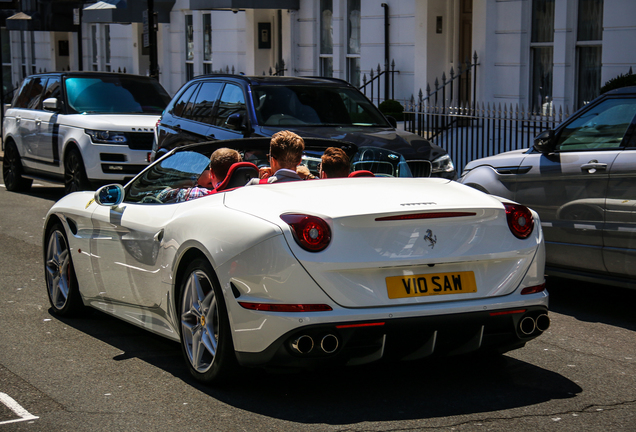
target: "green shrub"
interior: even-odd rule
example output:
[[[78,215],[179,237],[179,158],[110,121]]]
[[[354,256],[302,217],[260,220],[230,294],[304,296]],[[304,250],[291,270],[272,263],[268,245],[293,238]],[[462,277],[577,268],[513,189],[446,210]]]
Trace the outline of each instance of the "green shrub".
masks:
[[[404,108],[401,103],[395,100],[384,100],[378,107],[383,114],[394,117],[398,121],[403,120],[403,116]]]
[[[624,87],[631,86],[636,86],[636,74],[632,74],[631,67],[629,73],[620,75],[607,81],[600,89],[601,94],[605,93],[609,91]]]

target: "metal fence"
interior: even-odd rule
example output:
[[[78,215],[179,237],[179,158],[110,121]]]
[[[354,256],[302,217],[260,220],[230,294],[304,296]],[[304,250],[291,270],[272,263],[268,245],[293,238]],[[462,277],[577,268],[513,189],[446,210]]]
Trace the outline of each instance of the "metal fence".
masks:
[[[392,60],[391,64],[385,64],[383,71],[379,63],[376,70],[370,68],[368,80],[366,73],[363,74],[363,83],[359,88],[372,102],[379,106],[381,102],[390,99],[394,99],[395,89],[395,73],[399,74],[401,72],[395,69],[395,60]]]
[[[553,129],[573,112],[570,107],[555,107],[552,103],[544,105],[541,113],[526,111],[524,105],[471,103],[457,106],[439,105],[427,103],[420,97],[418,101],[410,100],[407,104],[405,111],[404,128],[408,131],[419,134],[445,149],[452,157],[459,174],[466,164],[472,160],[512,150],[528,148],[532,145],[535,136],[548,129]]]

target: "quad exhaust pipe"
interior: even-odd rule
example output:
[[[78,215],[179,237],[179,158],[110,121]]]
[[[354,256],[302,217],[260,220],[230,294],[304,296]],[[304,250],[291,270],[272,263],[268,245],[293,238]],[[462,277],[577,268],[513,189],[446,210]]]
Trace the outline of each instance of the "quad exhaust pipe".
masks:
[[[544,332],[549,328],[550,324],[550,320],[547,314],[541,314],[535,318],[531,316],[527,316],[522,319],[519,324],[519,329],[523,334],[528,336],[532,334],[537,330],[540,332]]]
[[[315,343],[313,338],[308,335],[303,335],[292,341],[291,346],[296,353],[303,354],[309,354],[314,349]],[[328,354],[334,353],[339,348],[339,340],[334,334],[326,334],[321,338],[319,346],[323,353]]]
[[[536,326],[539,331],[543,332],[547,330],[549,328],[550,324],[550,319],[547,314],[540,314],[536,319]]]
[[[292,342],[292,348],[297,352],[301,354],[307,354],[313,350],[314,344],[313,338],[307,335],[303,335],[298,338]]]

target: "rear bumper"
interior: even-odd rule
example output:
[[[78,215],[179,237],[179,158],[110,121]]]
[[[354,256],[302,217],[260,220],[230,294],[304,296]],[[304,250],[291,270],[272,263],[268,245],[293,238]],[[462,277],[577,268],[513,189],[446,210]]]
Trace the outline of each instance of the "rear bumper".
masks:
[[[244,366],[264,366],[308,368],[336,365],[356,365],[382,360],[414,360],[425,357],[458,355],[476,351],[495,351],[504,352],[523,347],[525,343],[539,336],[549,326],[548,309],[542,305],[509,309],[494,310],[467,313],[370,321],[334,323],[310,325],[292,330],[279,338],[266,349],[260,352],[236,352],[238,362]],[[541,315],[542,328],[528,331],[531,321],[525,320],[525,335],[520,328],[520,322],[529,317],[534,320]],[[302,354],[293,344],[302,337]],[[321,347],[322,340],[327,342]]]

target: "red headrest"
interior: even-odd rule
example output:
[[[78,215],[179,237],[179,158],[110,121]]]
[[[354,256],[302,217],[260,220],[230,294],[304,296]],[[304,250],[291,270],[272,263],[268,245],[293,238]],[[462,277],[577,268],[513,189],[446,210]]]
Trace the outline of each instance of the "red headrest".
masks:
[[[366,170],[357,170],[359,171],[354,171],[349,174],[348,177],[375,177],[374,173],[370,171]]]
[[[217,187],[215,191],[220,191],[245,185],[251,178],[258,178],[258,168],[252,162],[238,162],[231,165],[225,178]]]

